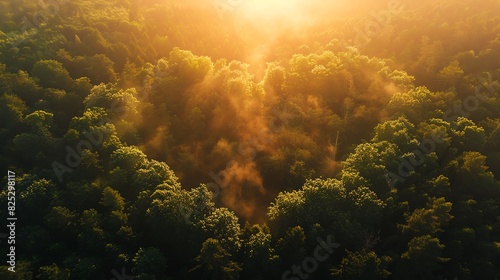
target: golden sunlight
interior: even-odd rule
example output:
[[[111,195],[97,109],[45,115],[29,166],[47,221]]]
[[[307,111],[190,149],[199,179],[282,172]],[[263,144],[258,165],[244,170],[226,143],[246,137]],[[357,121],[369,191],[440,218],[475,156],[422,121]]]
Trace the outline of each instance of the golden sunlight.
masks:
[[[273,1],[265,0],[247,0],[242,3],[240,10],[246,13],[251,14],[255,16],[263,16],[267,17],[270,16],[291,15],[300,12],[298,8],[301,1],[303,3],[305,2],[301,0],[271,0]]]
[[[235,19],[235,27],[238,34],[242,39],[248,43],[253,42],[257,42],[264,43],[269,41],[273,41],[283,33],[291,31],[290,29],[301,24],[306,16],[299,7],[306,2],[302,0],[276,0],[272,1],[260,0],[254,0],[252,1],[244,1],[238,8]]]
[[[342,13],[345,2],[341,0],[334,0],[326,2],[321,0],[237,0],[242,3],[237,5],[235,16],[235,29],[241,39],[248,43],[260,42],[258,44],[266,44],[266,42],[275,42],[280,36],[294,34],[299,36],[310,26],[324,18],[338,17],[340,13]]]

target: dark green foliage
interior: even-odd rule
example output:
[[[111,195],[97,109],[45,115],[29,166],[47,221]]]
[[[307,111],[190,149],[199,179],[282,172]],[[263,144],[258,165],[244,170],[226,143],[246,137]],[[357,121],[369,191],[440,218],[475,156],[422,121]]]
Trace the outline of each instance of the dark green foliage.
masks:
[[[500,69],[500,22],[498,1],[405,1],[399,11],[377,10],[388,1],[351,1],[359,8],[359,24],[331,14],[321,20],[320,14],[331,10],[323,0],[314,20],[280,27],[279,19],[260,31],[261,17],[252,18],[256,30],[239,27],[249,3],[243,1],[221,16],[216,9],[230,1],[206,1],[137,0],[103,1],[0,1],[0,168],[15,172],[16,244],[11,244],[0,229],[1,255],[5,257],[16,245],[16,273],[12,273],[4,262],[0,268],[0,279],[80,280],[123,278],[123,273],[142,279],[251,279],[500,279]],[[4,172],[0,194],[0,218],[8,217],[9,184]],[[381,30],[371,31],[383,21],[388,20]],[[360,45],[361,34],[370,38]]]

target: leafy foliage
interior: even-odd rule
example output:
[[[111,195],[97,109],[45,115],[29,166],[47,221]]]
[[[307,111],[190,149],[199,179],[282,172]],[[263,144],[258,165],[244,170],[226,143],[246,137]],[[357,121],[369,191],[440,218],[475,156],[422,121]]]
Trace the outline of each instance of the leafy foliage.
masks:
[[[307,279],[489,279],[500,278],[500,113],[499,53],[500,7],[497,0],[471,1],[404,1],[398,10],[378,10],[386,1],[353,1],[360,13],[355,17],[329,15],[321,20],[307,21],[298,16],[290,27],[256,16],[247,29],[239,27],[250,2],[224,11],[222,18],[211,1],[123,1],[18,1],[0,1],[0,167],[15,172],[16,232],[16,274],[10,272],[5,262],[0,268],[0,279],[110,279],[122,266],[139,279],[284,279],[289,271],[306,280],[305,273],[315,264]],[[0,191],[0,201],[6,206],[12,196],[6,187]],[[328,3],[321,1],[315,17],[331,10]],[[332,235],[338,243],[334,250],[327,247]],[[0,207],[1,217],[8,216],[7,207]],[[2,246],[0,253],[8,255],[10,246]]]

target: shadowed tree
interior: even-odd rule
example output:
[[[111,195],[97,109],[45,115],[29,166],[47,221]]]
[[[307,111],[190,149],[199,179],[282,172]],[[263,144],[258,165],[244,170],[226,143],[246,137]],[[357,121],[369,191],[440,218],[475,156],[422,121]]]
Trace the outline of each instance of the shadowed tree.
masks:
[[[343,280],[360,279],[386,279],[390,276],[390,272],[385,269],[391,257],[385,257],[379,258],[373,250],[368,252],[363,250],[364,251],[354,252],[347,251],[347,255],[342,259],[341,263],[331,270],[331,274],[337,279]]]
[[[167,259],[163,255],[159,249],[154,247],[149,247],[147,248],[140,248],[133,259],[134,267],[133,271],[137,279],[164,279],[163,277],[167,268]]]
[[[37,79],[39,84],[43,87],[48,88],[55,88],[67,90],[71,90],[74,85],[74,80],[70,76],[68,72],[60,62],[53,60],[40,60],[33,66],[32,75]]]
[[[38,279],[57,280],[65,280],[70,279],[70,270],[68,269],[60,269],[59,266],[54,263],[52,264],[53,265],[40,267],[37,277]]]
[[[408,250],[401,255],[401,259],[405,262],[404,270],[399,277],[403,277],[407,279],[436,279],[432,276],[434,271],[442,267],[440,264],[449,260],[449,259],[441,257],[444,247],[438,238],[433,238],[429,235],[423,235],[412,239],[408,244]]]
[[[247,276],[250,279],[266,279],[271,278],[278,266],[279,258],[276,254],[271,242],[271,235],[262,231],[258,231],[257,233],[250,235],[248,241],[244,245],[245,251],[243,263],[243,274]]]
[[[239,274],[241,269],[239,264],[231,260],[231,255],[223,247],[217,239],[209,238],[203,244],[199,254],[195,259],[198,264],[192,271],[196,272],[200,271],[201,279],[220,280],[234,280],[239,279]]]

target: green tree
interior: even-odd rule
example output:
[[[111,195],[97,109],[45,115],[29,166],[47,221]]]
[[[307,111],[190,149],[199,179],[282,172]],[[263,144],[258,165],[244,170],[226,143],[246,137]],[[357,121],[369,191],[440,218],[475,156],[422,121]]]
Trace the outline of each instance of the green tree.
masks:
[[[189,192],[181,188],[179,183],[175,181],[175,184],[164,183],[156,187],[156,189],[150,196],[150,202],[147,206],[145,216],[144,229],[136,229],[144,232],[144,238],[151,240],[152,244],[162,250],[171,263],[172,267],[180,266],[193,259],[198,252],[205,235],[200,229],[198,224],[194,224],[190,218],[195,211],[193,200]],[[147,198],[143,197],[140,202],[146,204]],[[141,208],[145,206],[137,205]]]
[[[121,212],[124,211],[125,202],[123,198],[121,197],[119,192],[109,187],[107,187],[103,190],[100,204],[108,211],[117,211]]]
[[[216,208],[213,212],[200,222],[202,228],[208,238],[213,238],[217,239],[220,245],[231,254],[233,254],[237,252],[241,246],[240,233],[240,226],[238,222],[238,217],[231,211],[226,208]]]
[[[144,167],[147,163],[147,157],[139,148],[132,146],[128,147],[123,147],[118,149],[111,154],[110,162],[113,168],[120,168],[129,172],[133,172],[139,168]]]
[[[257,233],[251,234],[245,245],[244,243],[245,252],[243,264],[243,273],[241,274],[247,275],[252,279],[265,279],[273,276],[273,272],[277,269],[278,257],[276,254],[271,242],[271,235],[262,231],[258,231]]]
[[[29,127],[31,131],[28,133],[21,133],[15,136],[13,140],[14,146],[22,156],[22,158],[28,162],[41,164],[41,162],[48,162],[47,156],[52,155],[53,149],[56,143],[52,133],[53,119],[53,114],[42,110],[38,110],[24,117],[23,124]]]
[[[53,60],[40,60],[34,65],[32,70],[32,74],[37,80],[39,84],[43,87],[48,88],[56,88],[60,89],[69,90],[74,86],[74,81],[70,76],[68,72],[60,62]]]
[[[114,70],[114,62],[108,58],[105,54],[96,54],[90,58],[90,70],[88,76],[94,84],[107,83],[113,83],[117,81],[117,75]]]
[[[450,170],[450,177],[452,184],[455,188],[459,189],[461,194],[473,193],[477,198],[481,197],[482,198],[496,197],[500,193],[498,187],[499,183],[495,179],[493,173],[489,171],[486,162],[487,157],[479,152],[464,152],[464,153],[452,161],[450,163],[448,167]]]
[[[400,152],[396,144],[385,141],[359,144],[355,149],[354,153],[350,154],[344,163],[344,168],[342,172],[342,177],[347,189],[359,187],[359,185],[352,185],[350,178],[345,176],[352,174],[359,174],[360,177],[364,178],[369,186],[379,195],[385,192],[388,192],[390,186],[386,176],[389,171],[398,170],[397,158]]]
[[[304,258],[306,257],[305,242],[306,237],[303,228],[299,226],[288,228],[288,229],[282,237],[278,239],[276,246],[276,251],[280,257],[282,263],[284,267],[289,267],[294,264],[301,263]]]
[[[461,151],[482,151],[486,143],[487,137],[484,128],[478,126],[470,120],[462,117],[459,117],[455,123],[452,130],[453,134],[453,144]]]
[[[168,71],[171,75],[184,78],[188,83],[198,82],[202,80],[205,76],[213,67],[212,60],[208,57],[194,56],[190,51],[180,50],[179,48],[175,48],[169,53],[168,66]]]
[[[355,252],[347,251],[347,255],[342,260],[340,264],[331,270],[331,274],[337,279],[387,279],[391,274],[386,268],[391,257],[385,257],[379,258],[375,252],[362,250],[363,251]]]
[[[126,90],[116,88],[115,84],[107,84],[101,83],[101,84],[94,86],[91,90],[89,95],[85,97],[84,103],[86,108],[97,107],[102,107],[107,109],[106,112],[112,118],[118,117],[133,121],[137,120],[139,113],[139,102],[137,99],[138,94],[135,88],[126,89]]]
[[[28,109],[25,102],[17,96],[12,94],[2,94],[0,97],[0,117],[3,121],[2,124],[2,128],[1,132],[7,137],[7,135],[12,135],[21,124],[24,117]],[[6,139],[3,136],[2,139]]]
[[[166,163],[154,160],[148,160],[146,164],[135,171],[133,175],[132,182],[135,188],[139,189],[148,190],[154,190],[156,186],[157,186],[163,183],[174,184],[178,183],[178,178],[171,169]]]
[[[134,266],[133,270],[138,279],[163,279],[163,277],[167,268],[167,259],[163,255],[159,249],[154,247],[150,247],[146,248],[139,248],[133,259]]]
[[[439,78],[443,80],[443,88],[446,89],[449,87],[455,86],[455,85],[461,78],[464,73],[464,70],[460,67],[460,63],[458,60],[454,60],[449,63],[450,64],[439,71]]]
[[[126,227],[128,219],[128,215],[124,212],[125,208],[125,200],[121,196],[119,192],[109,187],[105,187],[103,191],[100,203],[105,209],[104,218],[103,216],[104,223],[103,228],[108,231],[113,233],[119,231],[122,227]]]
[[[34,274],[31,268],[31,263],[26,261],[19,261],[21,262],[16,262],[16,266],[15,273],[12,273],[14,272],[8,270],[8,266],[4,265],[0,266],[0,275],[1,279],[10,280],[18,280],[33,279],[34,275],[32,274]]]
[[[195,259],[198,264],[192,271],[196,271],[200,270],[203,279],[222,280],[232,280],[238,279],[241,269],[239,264],[231,260],[232,255],[226,251],[217,239],[209,238],[203,244],[199,254]]]
[[[401,259],[406,262],[407,268],[403,275],[406,275],[407,279],[418,279],[423,277],[430,280],[433,272],[441,267],[440,263],[448,261],[449,259],[441,257],[444,247],[438,238],[433,238],[429,235],[423,235],[412,239],[408,244],[408,250],[401,255]]]
[[[431,92],[427,87],[417,87],[406,92],[394,94],[386,108],[391,116],[405,116],[413,124],[419,123],[428,117],[437,117],[439,113],[438,109],[444,110],[449,109],[446,107],[442,108],[438,105],[446,105],[439,102],[434,102],[434,97],[436,94]]]
[[[389,121],[380,124],[375,127],[375,134],[371,142],[387,141],[396,144],[400,150],[407,151],[411,151],[417,148],[417,141],[414,136],[415,132],[415,126],[411,123],[404,117],[399,117],[397,120]]]
[[[102,215],[98,213],[95,209],[84,210],[81,216],[79,222],[78,247],[80,251],[93,256],[98,256],[102,253],[104,246],[106,234],[102,227],[102,221],[103,223]]]
[[[48,230],[53,233],[57,238],[57,240],[61,240],[66,241],[69,243],[73,242],[74,238],[76,238],[76,219],[77,215],[75,211],[72,211],[65,207],[61,206],[54,206],[49,213],[45,216],[44,221],[46,225]]]
[[[43,216],[47,214],[50,209],[49,206],[57,200],[58,194],[55,184],[51,181],[44,179],[38,179],[31,182],[20,194],[19,208],[21,213],[26,214],[25,219],[32,222],[39,221]]]
[[[447,202],[442,196],[441,198],[433,199],[431,203],[430,201],[427,209],[423,208],[416,209],[411,215],[407,215],[406,220],[407,224],[401,226],[403,232],[409,231],[417,235],[433,234],[444,231],[443,227],[444,228],[453,217],[453,216],[449,214],[452,208],[452,202]]]
[[[38,279],[57,280],[66,280],[70,278],[70,271],[67,269],[60,269],[55,263],[51,264],[53,265],[40,267],[37,277]]]

